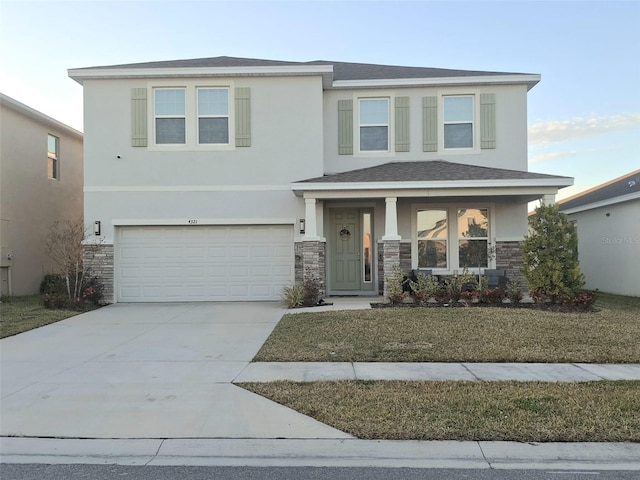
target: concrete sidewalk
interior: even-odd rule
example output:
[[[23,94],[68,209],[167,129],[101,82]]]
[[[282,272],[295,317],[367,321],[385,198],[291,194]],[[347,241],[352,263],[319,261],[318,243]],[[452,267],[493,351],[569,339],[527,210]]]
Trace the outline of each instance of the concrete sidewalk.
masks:
[[[250,364],[234,379],[233,383],[250,382],[266,382],[280,380],[289,380],[299,382],[345,380],[457,380],[480,381],[527,381],[576,382],[607,380],[640,380],[640,364],[603,364],[569,363],[550,364],[546,363],[382,363],[357,362],[259,362]]]
[[[539,443],[430,441],[383,441],[348,439],[83,439],[1,438],[2,462],[9,463],[156,465],[223,466],[344,467],[518,469],[603,470],[640,470],[640,443]]]

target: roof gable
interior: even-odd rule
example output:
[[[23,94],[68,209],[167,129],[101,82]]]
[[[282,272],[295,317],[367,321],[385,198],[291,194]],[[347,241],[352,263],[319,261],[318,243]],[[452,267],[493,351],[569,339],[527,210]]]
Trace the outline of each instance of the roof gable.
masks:
[[[561,211],[565,211],[582,207],[586,207],[595,204],[605,203],[609,204],[613,203],[617,203],[616,200],[622,201],[630,195],[640,195],[640,170],[635,171],[600,185],[558,202]]]

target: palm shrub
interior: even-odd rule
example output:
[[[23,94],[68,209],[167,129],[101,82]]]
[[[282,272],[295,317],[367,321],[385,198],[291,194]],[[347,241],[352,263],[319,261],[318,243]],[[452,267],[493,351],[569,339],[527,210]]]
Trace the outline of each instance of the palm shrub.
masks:
[[[522,271],[533,293],[534,298],[547,298],[553,303],[557,303],[561,297],[575,297],[584,285],[584,277],[581,273],[578,260],[577,235],[573,226],[566,215],[560,212],[557,204],[549,205],[541,204],[529,220],[530,233],[525,238],[521,246],[523,261]]]

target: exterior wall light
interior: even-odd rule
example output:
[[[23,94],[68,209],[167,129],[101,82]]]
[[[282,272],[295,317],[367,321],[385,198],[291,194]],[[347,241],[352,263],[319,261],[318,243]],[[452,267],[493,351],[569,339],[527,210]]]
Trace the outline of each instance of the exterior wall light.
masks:
[[[101,232],[101,222],[99,221],[95,221],[93,231],[95,236],[100,236]]]
[[[300,219],[299,221],[300,231],[299,229],[301,235],[305,233],[305,219]]]

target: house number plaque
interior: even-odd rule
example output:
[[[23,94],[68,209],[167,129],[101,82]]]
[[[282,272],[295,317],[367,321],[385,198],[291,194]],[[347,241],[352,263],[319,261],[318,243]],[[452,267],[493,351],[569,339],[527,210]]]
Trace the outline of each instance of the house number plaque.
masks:
[[[187,224],[194,225],[198,224],[198,220],[196,219],[189,219]]]

